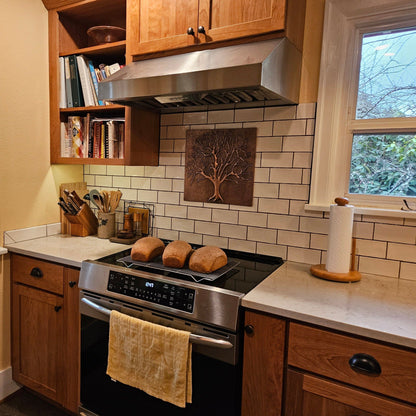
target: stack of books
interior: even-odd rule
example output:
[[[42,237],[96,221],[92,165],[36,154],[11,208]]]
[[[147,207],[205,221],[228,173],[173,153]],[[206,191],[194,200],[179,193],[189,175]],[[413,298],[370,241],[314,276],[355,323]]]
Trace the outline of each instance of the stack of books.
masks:
[[[101,64],[95,68],[93,62],[83,55],[71,55],[59,58],[60,72],[60,108],[65,108],[91,106],[105,105],[106,103],[98,99],[98,83],[109,76],[121,69],[124,66],[117,63],[109,65]]]
[[[122,118],[90,118],[89,114],[85,117],[79,116],[69,116],[68,121],[61,123],[61,157],[86,158],[91,158],[110,159],[115,158],[124,159],[125,120]]]

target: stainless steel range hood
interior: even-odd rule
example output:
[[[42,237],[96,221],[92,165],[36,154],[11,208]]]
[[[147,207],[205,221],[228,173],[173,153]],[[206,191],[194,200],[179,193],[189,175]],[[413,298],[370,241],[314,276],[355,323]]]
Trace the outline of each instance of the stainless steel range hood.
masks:
[[[238,106],[256,106],[271,102],[275,105],[298,103],[301,63],[301,54],[287,38],[264,41],[255,42],[133,62],[99,84],[99,99],[127,105],[136,105],[153,110],[176,109],[186,107],[194,108],[207,105]]]

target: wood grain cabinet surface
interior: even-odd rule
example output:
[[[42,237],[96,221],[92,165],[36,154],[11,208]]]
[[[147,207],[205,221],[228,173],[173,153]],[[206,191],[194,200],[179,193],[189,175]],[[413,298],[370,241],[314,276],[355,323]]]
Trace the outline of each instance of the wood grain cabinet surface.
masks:
[[[258,0],[254,1],[238,0],[178,0],[174,2],[167,0],[127,0],[128,20],[128,54],[135,56],[152,53],[172,50],[218,42],[246,38],[278,32],[288,37],[301,49],[303,38],[303,29],[305,10],[305,2],[301,0]]]
[[[283,381],[286,321],[269,315],[246,310],[245,315],[245,326],[243,370],[242,411],[242,416],[277,416],[281,415]]]
[[[12,293],[12,367],[14,380],[23,385],[58,403],[71,412],[76,413],[79,405],[79,302],[78,286],[79,270],[54,263],[15,254],[11,254]]]

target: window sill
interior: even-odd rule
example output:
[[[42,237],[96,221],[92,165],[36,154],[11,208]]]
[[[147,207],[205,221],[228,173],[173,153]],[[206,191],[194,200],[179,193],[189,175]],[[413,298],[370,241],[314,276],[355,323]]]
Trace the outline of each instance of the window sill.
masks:
[[[366,207],[354,206],[354,212],[355,214],[371,216],[394,217],[397,218],[407,218],[416,219],[416,211],[407,211],[396,209],[377,208],[371,207]],[[331,207],[322,205],[306,204],[305,207],[305,211],[314,211],[329,212]]]

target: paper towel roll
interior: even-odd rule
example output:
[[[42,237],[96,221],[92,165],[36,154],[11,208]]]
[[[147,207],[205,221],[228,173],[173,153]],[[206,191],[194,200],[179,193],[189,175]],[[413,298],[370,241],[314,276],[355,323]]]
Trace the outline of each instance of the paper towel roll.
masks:
[[[354,213],[354,206],[350,205],[341,206],[339,205],[330,205],[330,216],[326,268],[327,272],[340,273],[348,273],[350,270],[350,260],[352,240],[353,219]]]

